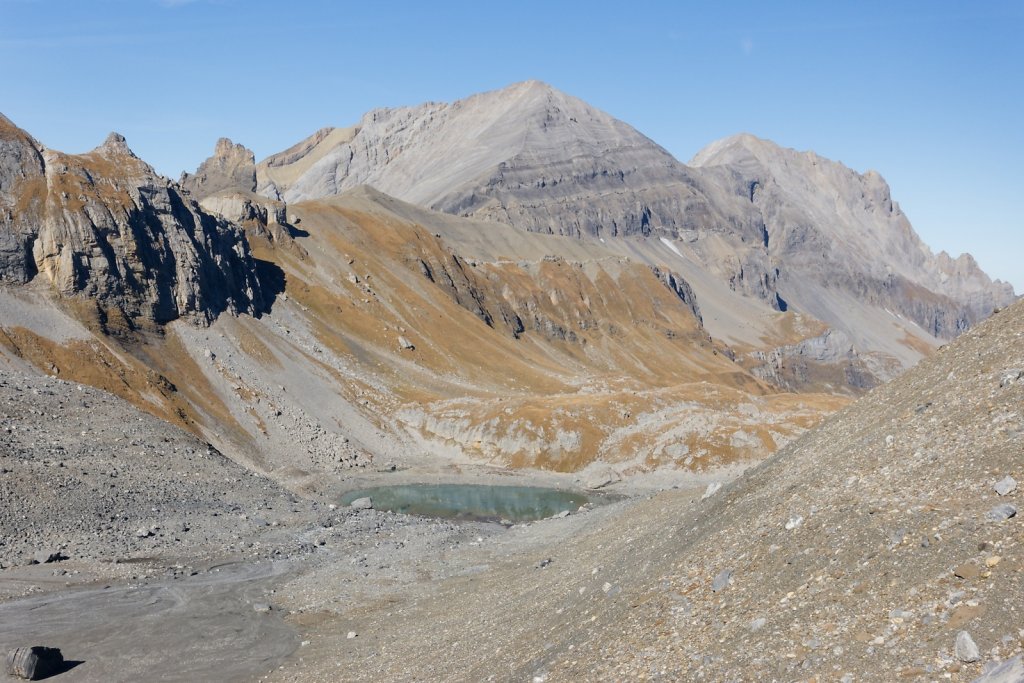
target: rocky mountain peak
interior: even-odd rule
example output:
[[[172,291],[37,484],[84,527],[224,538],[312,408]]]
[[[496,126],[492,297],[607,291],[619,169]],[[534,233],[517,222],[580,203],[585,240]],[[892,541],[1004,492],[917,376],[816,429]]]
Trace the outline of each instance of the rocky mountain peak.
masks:
[[[395,198],[451,214],[502,223],[530,231],[606,241],[610,238],[658,239],[680,259],[673,266],[703,272],[721,285],[781,312],[793,307],[843,331],[860,351],[881,350],[901,368],[913,363],[932,338],[950,338],[1012,300],[1012,292],[968,267],[943,267],[915,233],[879,172],[859,173],[815,153],[788,149],[746,132],[710,144],[686,166],[631,126],[541,81],[525,81],[458,101],[370,111],[357,126],[315,136],[263,163],[258,193],[290,201],[328,197],[366,183]],[[894,314],[917,325],[929,338],[909,347],[888,319]],[[866,323],[837,312],[848,306],[867,306],[873,310]],[[718,317],[708,308],[712,335],[731,337],[736,326],[714,329]],[[665,254],[651,252],[650,265],[662,265]],[[893,376],[891,371],[879,366],[878,376]]]
[[[179,183],[197,199],[202,199],[225,190],[235,190],[249,192],[256,190],[256,166],[254,153],[243,145],[235,143],[223,136],[215,144],[213,155],[201,164],[194,175],[183,172]]]
[[[117,132],[111,132],[106,138],[102,144],[93,150],[93,152],[109,157],[128,156],[126,157],[137,158],[128,145],[125,137]]]
[[[222,159],[226,161],[233,160],[255,164],[255,160],[254,153],[243,145],[234,142],[226,137],[221,137],[216,141],[213,158]]]

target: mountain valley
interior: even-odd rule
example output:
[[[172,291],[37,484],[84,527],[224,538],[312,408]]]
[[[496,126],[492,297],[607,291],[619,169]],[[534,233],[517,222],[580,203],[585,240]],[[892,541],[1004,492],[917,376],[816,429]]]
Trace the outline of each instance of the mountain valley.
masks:
[[[627,124],[543,83],[532,80],[458,101],[371,111],[349,128],[327,128],[260,162],[245,146],[222,138],[208,160],[176,182],[160,176],[116,134],[85,155],[57,153],[0,114],[0,644],[10,650],[27,637],[62,639],[65,654],[83,659],[66,680],[671,680],[973,680],[1000,665],[1022,667],[1024,584],[1016,487],[1002,494],[997,483],[1024,477],[1024,310],[1010,285],[989,279],[970,255],[934,254],[916,234],[880,175],[742,134],[709,144],[686,165]],[[422,482],[518,484],[600,492],[612,501],[536,522],[446,521],[338,505],[343,493],[373,485]],[[163,641],[174,646],[148,662],[126,661],[123,652],[158,649]],[[93,641],[62,623],[68,614],[99,629]],[[147,634],[100,625],[151,619]],[[979,652],[968,658],[961,631]],[[175,635],[200,621],[207,630]]]

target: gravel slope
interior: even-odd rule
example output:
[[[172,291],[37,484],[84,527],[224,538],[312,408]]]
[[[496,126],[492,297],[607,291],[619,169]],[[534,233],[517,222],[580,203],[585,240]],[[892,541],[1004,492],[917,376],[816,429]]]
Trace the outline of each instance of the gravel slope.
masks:
[[[504,558],[478,573],[455,577],[400,598],[354,606],[301,625],[310,644],[273,675],[272,680],[353,680],[878,680],[970,680],[1023,650],[1024,552],[1021,516],[998,520],[1000,505],[1020,506],[1020,487],[1001,496],[1007,476],[1024,481],[1024,304],[1018,303],[947,347],[897,381],[880,388],[705,501],[691,491],[670,491],[622,506],[617,514],[581,524],[556,543]],[[355,639],[345,637],[354,623],[363,624]],[[979,650],[974,656],[963,631]]]

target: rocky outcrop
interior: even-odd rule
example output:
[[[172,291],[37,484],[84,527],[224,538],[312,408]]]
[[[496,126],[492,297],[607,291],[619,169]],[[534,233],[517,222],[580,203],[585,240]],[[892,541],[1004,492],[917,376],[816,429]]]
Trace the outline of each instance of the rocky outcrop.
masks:
[[[132,153],[122,136],[112,133],[100,147],[84,155],[68,155],[44,148],[5,118],[0,125],[0,279],[20,284],[41,276],[61,298],[95,301],[100,323],[105,325],[113,313],[130,327],[147,323],[162,324],[182,316],[203,324],[223,313],[259,313],[265,304],[248,245],[239,227],[209,214]]]
[[[217,141],[213,155],[203,162],[194,174],[183,173],[179,182],[182,187],[188,191],[198,200],[225,190],[239,190],[249,192],[256,190],[256,168],[254,153],[242,145],[234,143],[226,138],[221,138]]]
[[[654,265],[651,269],[656,278],[672,291],[682,302],[688,306],[697,320],[702,322],[702,317],[696,296],[691,287],[682,277],[677,274],[670,271],[662,269]]]
[[[696,155],[690,163],[737,197],[745,199],[757,210],[765,228],[763,249],[782,300],[826,320],[828,316],[823,290],[842,291],[860,301],[907,317],[936,338],[949,339],[1015,300],[1011,285],[990,279],[967,253],[954,260],[943,252],[937,256],[921,241],[897,203],[892,200],[889,186],[876,171],[861,174],[812,152],[796,152],[744,133],[712,144]]]
[[[751,370],[752,374],[776,386],[793,391],[806,390],[807,386],[829,384],[835,391],[847,386],[857,389],[869,389],[877,383],[877,377],[859,356],[850,338],[843,332],[831,329],[818,336],[803,340],[799,343],[778,347],[769,351],[757,351],[749,354],[757,363]]]
[[[252,229],[252,233],[266,238],[275,243],[284,243],[294,247],[292,231],[287,215],[287,205],[282,202],[248,192],[232,190],[225,190],[203,198],[199,203],[204,210],[223,217],[229,221]]]
[[[3,280],[24,283],[33,277],[36,271],[35,264],[31,256],[33,227],[31,217],[41,211],[44,194],[41,190],[44,167],[41,145],[14,125],[10,120],[0,114],[0,276]]]

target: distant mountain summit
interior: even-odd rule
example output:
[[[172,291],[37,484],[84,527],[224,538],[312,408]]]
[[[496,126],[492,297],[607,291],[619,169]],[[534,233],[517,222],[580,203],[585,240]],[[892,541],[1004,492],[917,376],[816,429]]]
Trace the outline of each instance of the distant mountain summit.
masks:
[[[686,165],[629,125],[539,81],[528,81],[454,102],[372,110],[351,128],[327,128],[256,165],[256,193],[288,203],[327,197],[365,184],[410,203],[451,214],[502,223],[526,230],[599,241],[631,258],[679,270],[693,287],[712,335],[740,348],[760,346],[772,333],[765,325],[765,313],[792,311],[811,315],[839,333],[815,348],[832,348],[825,356],[857,354],[873,376],[887,378],[917,361],[925,352],[1014,300],[1011,285],[991,280],[967,254],[956,259],[933,252],[920,240],[878,173],[860,174],[811,152],[796,152],[746,134],[712,143]],[[782,354],[806,355],[807,349],[779,349]],[[250,190],[248,165],[245,182],[235,187]]]
[[[743,133],[711,144],[695,156],[689,164],[737,196],[746,198],[759,213],[765,227],[765,253],[778,274],[777,286],[790,302],[831,323],[843,312],[837,297],[852,295],[860,302],[877,305],[911,319],[936,338],[948,339],[1014,300],[1012,285],[991,281],[968,253],[955,260],[944,253],[936,256],[921,240],[893,198],[887,183],[875,170],[862,174],[811,152],[798,152]]]

